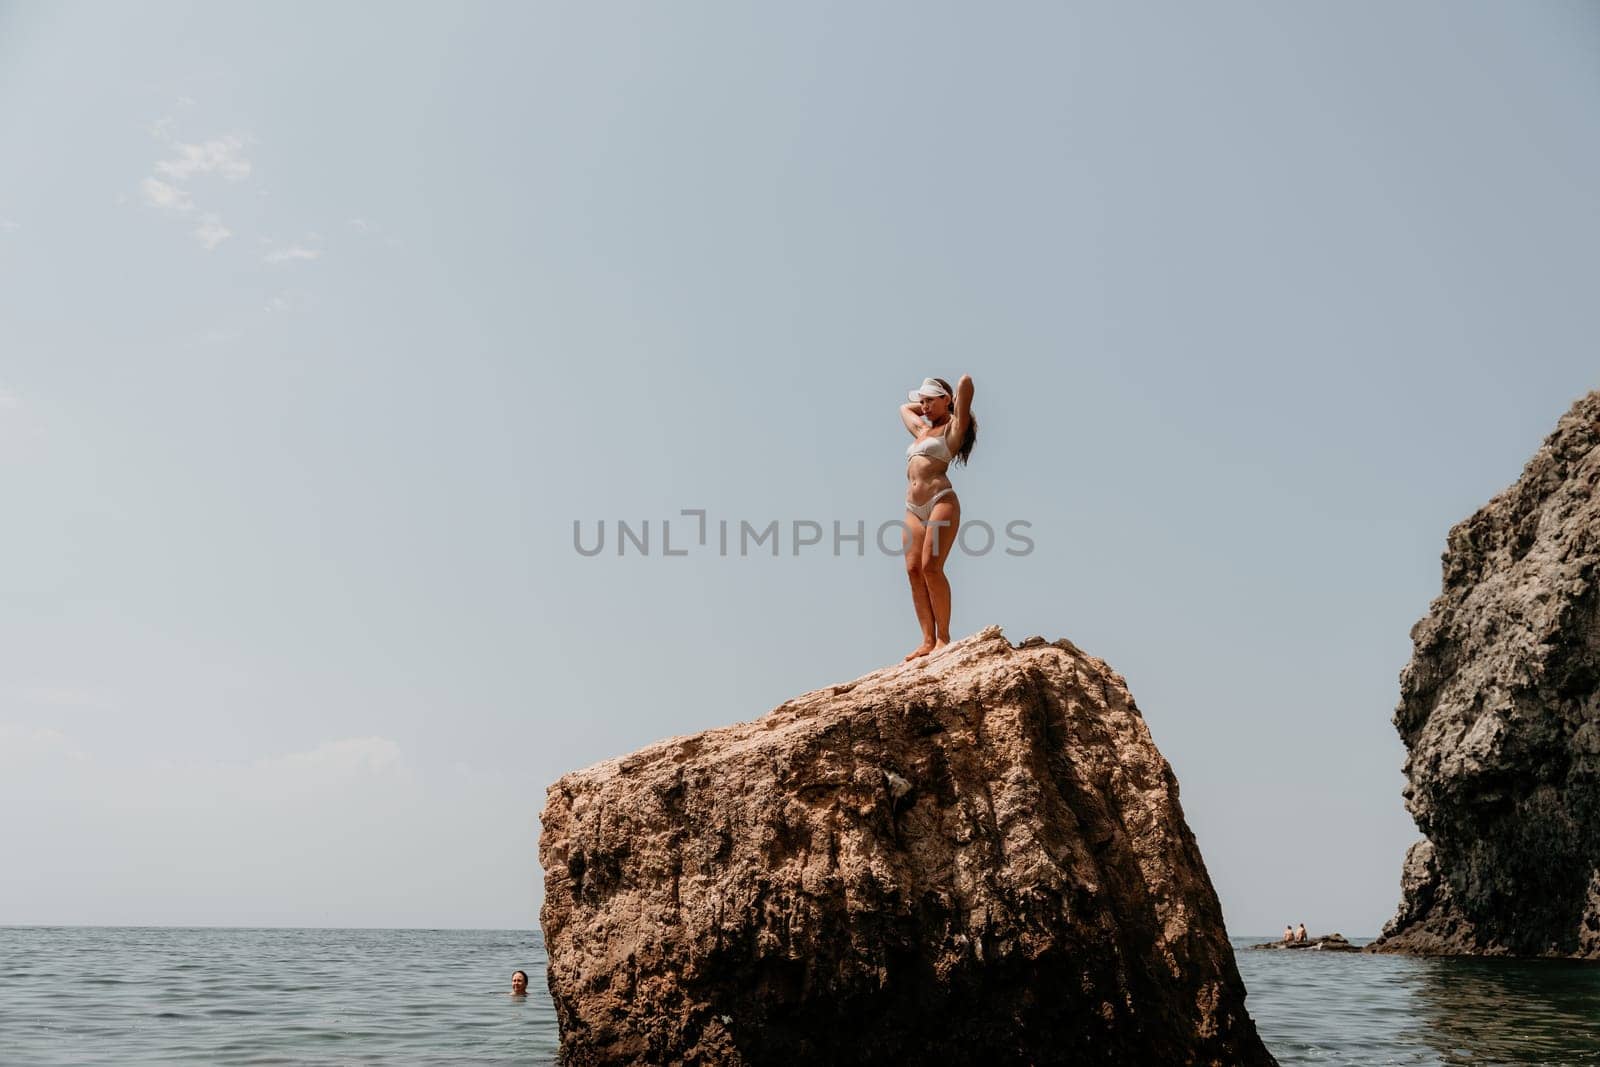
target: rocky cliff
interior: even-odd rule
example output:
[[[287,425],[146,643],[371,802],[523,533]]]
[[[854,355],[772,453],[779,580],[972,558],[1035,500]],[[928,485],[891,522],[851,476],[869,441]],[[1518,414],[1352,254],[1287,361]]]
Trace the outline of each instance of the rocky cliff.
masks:
[[[1413,846],[1403,865],[1401,906],[1373,950],[1393,952],[1600,957],[1600,616],[1597,612],[1596,567],[1600,557],[1600,391],[1579,399],[1526,465],[1518,481],[1449,532],[1441,593],[1411,632],[1415,653],[1401,675],[1401,699],[1393,720],[1406,746],[1406,803],[1426,839]]]
[[[1271,1064],[1251,1020],[1215,894],[1178,802],[1178,787],[1119,674],[1067,642],[1031,638],[1015,647],[993,626],[929,659],[898,665],[792,699],[758,720],[663,742],[566,776],[549,788],[539,846],[547,893],[541,916],[565,1064],[834,1064]]]

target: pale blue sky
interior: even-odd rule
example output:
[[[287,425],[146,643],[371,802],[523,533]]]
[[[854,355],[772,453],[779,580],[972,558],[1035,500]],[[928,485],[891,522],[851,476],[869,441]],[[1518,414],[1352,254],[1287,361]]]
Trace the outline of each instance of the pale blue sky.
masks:
[[[537,811],[558,774],[664,737],[756,717],[793,695],[896,661],[919,638],[900,561],[880,556],[580,558],[572,521],[655,520],[701,506],[715,519],[882,523],[900,517],[906,442],[895,407],[925,375],[974,375],[982,438],[956,482],[967,519],[1030,521],[1034,553],[954,559],[955,630],[1067,636],[1123,672],[1182,785],[1182,799],[1234,933],[1271,933],[1288,921],[1369,936],[1391,912],[1412,827],[1400,801],[1402,750],[1389,723],[1413,625],[1437,591],[1445,531],[1509,483],[1573,399],[1599,384],[1600,9],[1591,4],[918,4],[3,5],[0,13],[0,641],[0,922],[524,926],[537,922]]]

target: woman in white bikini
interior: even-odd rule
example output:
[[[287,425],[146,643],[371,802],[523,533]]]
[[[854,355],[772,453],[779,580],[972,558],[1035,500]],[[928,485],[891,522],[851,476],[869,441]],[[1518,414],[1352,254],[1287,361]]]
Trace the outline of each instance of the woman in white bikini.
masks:
[[[927,378],[900,409],[904,425],[916,440],[907,450],[908,463],[904,555],[917,617],[923,633],[923,643],[905,657],[906,661],[936,652],[950,642],[951,589],[943,568],[956,539],[961,506],[946,472],[953,461],[966,464],[976,438],[977,423],[970,410],[975,387],[970,376],[963,376],[954,392],[944,379]]]

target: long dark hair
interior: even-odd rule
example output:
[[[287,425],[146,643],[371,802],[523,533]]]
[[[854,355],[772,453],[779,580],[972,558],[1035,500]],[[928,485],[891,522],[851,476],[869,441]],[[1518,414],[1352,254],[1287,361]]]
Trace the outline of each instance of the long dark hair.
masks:
[[[956,450],[951,462],[966,465],[977,436],[977,418],[969,411],[968,423],[960,447]],[[943,388],[951,399],[953,418],[955,399],[955,392],[947,381],[941,378],[932,379]]]

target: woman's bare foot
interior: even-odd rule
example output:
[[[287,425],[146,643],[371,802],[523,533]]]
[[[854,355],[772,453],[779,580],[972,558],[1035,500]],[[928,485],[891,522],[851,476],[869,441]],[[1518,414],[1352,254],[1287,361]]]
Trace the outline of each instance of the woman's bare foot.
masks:
[[[906,662],[916,658],[928,655],[935,648],[935,643],[931,641],[925,641],[920,646],[904,657],[902,662]]]
[[[941,639],[937,639],[934,643],[931,655],[937,655],[941,653],[948,647],[949,643],[948,637]]]

